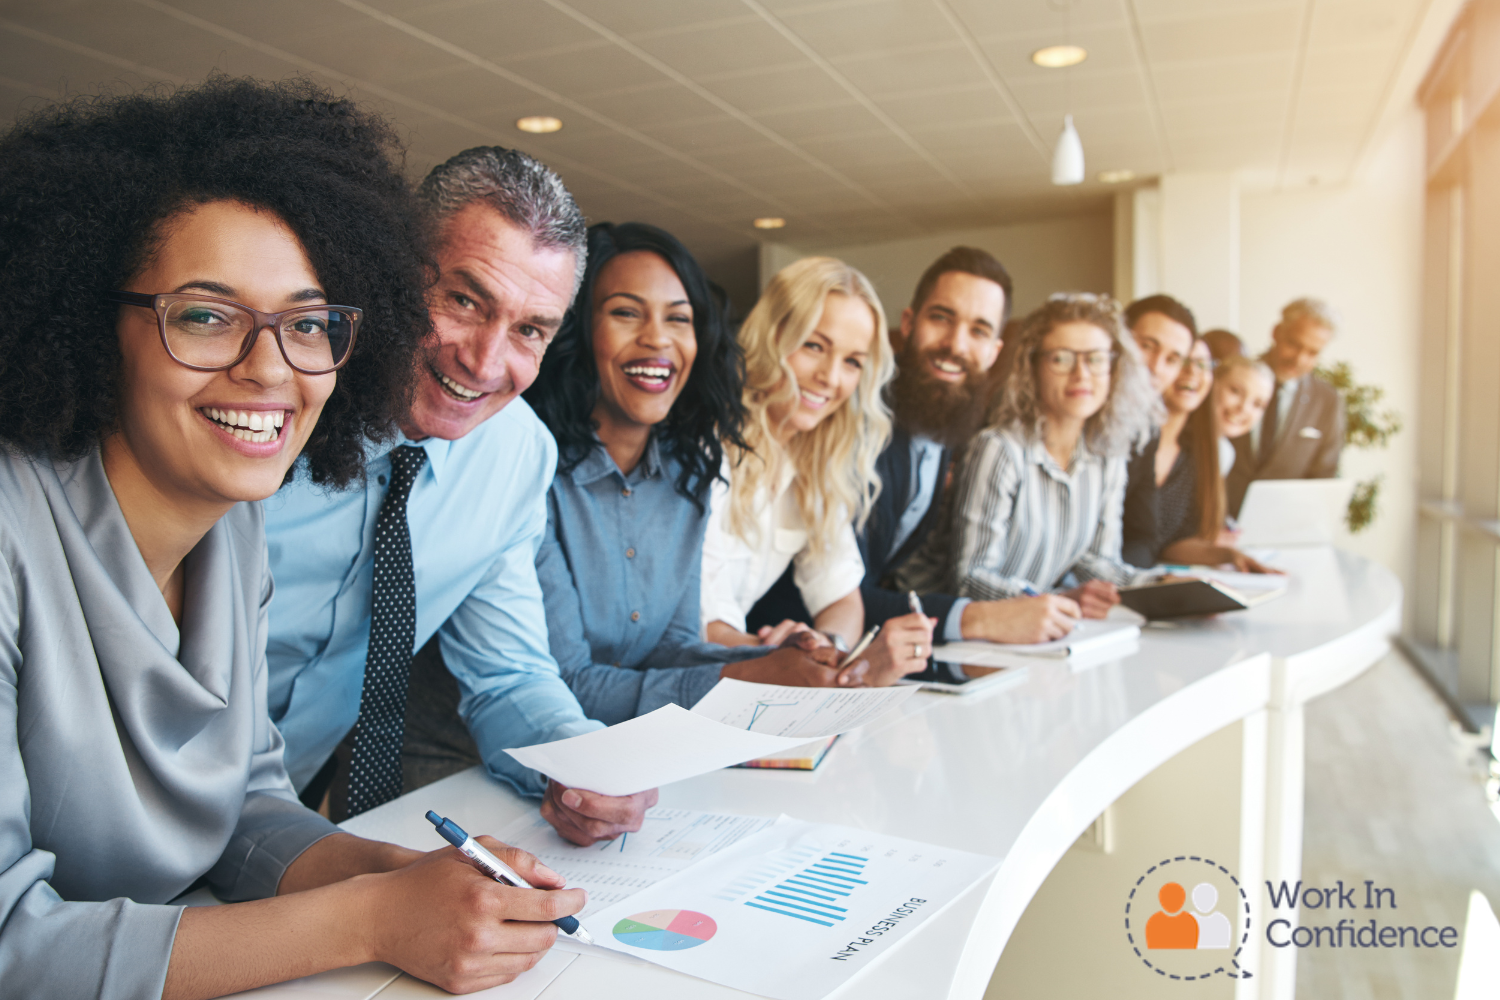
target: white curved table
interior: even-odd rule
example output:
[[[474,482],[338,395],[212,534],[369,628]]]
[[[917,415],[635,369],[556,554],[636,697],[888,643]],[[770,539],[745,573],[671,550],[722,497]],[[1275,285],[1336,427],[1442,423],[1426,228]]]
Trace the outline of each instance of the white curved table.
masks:
[[[1147,774],[1200,740],[1236,722],[1244,725],[1239,866],[1242,884],[1296,877],[1300,867],[1302,815],[1302,705],[1353,678],[1383,656],[1400,624],[1401,587],[1390,571],[1352,555],[1322,548],[1284,551],[1277,560],[1294,574],[1288,594],[1257,608],[1167,629],[1146,628],[1137,653],[1077,673],[1064,661],[1039,661],[1020,685],[963,697],[921,691],[898,712],[840,741],[816,772],[725,769],[661,789],[662,806],[831,821],[1003,858],[1001,868],[886,956],[875,975],[860,974],[837,996],[981,998],[1012,931],[1048,874],[1097,816]],[[464,816],[469,829],[498,830],[534,807],[473,768],[346,822],[349,831],[427,850],[435,844],[424,810]],[[638,961],[583,955],[544,992],[546,1000],[601,997],[689,998],[749,996]],[[1256,976],[1236,982],[1236,997],[1290,997],[1295,980],[1295,951],[1249,947],[1241,960]]]

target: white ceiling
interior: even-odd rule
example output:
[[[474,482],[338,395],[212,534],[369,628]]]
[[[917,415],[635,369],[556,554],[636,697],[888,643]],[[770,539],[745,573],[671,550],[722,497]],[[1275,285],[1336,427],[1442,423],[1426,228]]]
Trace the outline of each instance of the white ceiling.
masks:
[[[752,257],[757,215],[785,216],[779,239],[824,246],[1101,209],[1111,189],[1094,180],[1069,190],[1049,185],[1050,150],[1065,112],[1072,110],[1091,171],[1125,168],[1145,177],[1169,171],[1236,170],[1251,187],[1341,182],[1354,170],[1392,96],[1424,17],[1437,0],[1073,0],[912,0],[148,0],[0,0],[0,121],[43,98],[164,81],[195,81],[212,70],[268,78],[305,74],[374,103],[398,121],[409,142],[408,168],[417,176],[461,148],[494,143],[523,148],[559,169],[591,219],[647,219],[675,231],[716,270]],[[1069,36],[1090,51],[1083,65],[1062,71],[1036,68],[1028,54]],[[558,134],[531,137],[514,129],[516,118],[552,114],[566,123]]]

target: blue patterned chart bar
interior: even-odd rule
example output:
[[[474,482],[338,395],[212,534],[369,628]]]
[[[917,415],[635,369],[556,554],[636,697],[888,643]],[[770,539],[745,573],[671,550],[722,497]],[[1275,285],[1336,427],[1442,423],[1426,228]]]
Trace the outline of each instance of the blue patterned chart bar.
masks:
[[[848,910],[844,904],[868,882],[862,877],[869,858],[838,852],[829,852],[802,869],[763,889],[751,900],[746,900],[744,905],[828,927],[844,920]]]

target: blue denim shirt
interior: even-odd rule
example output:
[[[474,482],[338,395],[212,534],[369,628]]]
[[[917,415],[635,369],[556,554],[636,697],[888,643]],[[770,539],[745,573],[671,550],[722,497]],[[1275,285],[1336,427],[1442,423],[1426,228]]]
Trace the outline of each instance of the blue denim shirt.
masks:
[[[557,475],[548,494],[548,523],[535,563],[545,602],[550,650],[588,717],[612,725],[671,703],[690,708],[716,684],[724,664],[763,655],[769,651],[759,647],[723,647],[698,637],[701,557],[708,514],[675,489],[680,464],[662,455],[653,437],[637,467],[626,477],[601,445],[570,471]]]
[[[583,714],[549,653],[535,559],[546,528],[546,494],[556,466],[556,443],[524,400],[517,399],[461,439],[420,441],[429,458],[413,484],[407,508],[411,536],[417,611],[414,653],[437,632],[445,662],[461,691],[459,710],[490,773],[524,793],[541,794],[546,781],[505,754],[503,749],[553,741],[601,728]],[[357,719],[370,634],[375,520],[388,483],[390,450],[405,439],[373,449],[365,483],[340,492],[314,486],[301,468],[295,480],[263,503],[271,564],[276,584],[268,643],[270,715],[285,739],[285,763],[295,786],[304,788]]]

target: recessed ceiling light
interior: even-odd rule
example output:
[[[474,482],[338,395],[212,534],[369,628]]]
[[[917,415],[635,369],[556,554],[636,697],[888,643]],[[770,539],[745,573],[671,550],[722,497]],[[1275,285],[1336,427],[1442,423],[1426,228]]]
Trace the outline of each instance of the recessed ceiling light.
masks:
[[[786,224],[786,219],[779,217],[761,217],[753,220],[753,226],[758,229],[766,230],[783,228]]]
[[[1037,50],[1031,54],[1031,59],[1036,65],[1046,68],[1066,68],[1083,62],[1087,57],[1087,51],[1079,46],[1068,44],[1050,46]]]
[[[537,134],[543,134],[559,131],[562,127],[561,119],[551,116],[536,115],[523,117],[516,121],[516,127],[522,131]]]
[[[1099,181],[1106,184],[1116,184],[1126,182],[1134,179],[1136,175],[1134,171],[1129,169],[1103,170],[1097,176]]]

